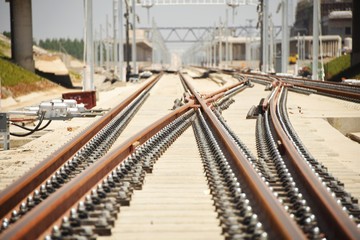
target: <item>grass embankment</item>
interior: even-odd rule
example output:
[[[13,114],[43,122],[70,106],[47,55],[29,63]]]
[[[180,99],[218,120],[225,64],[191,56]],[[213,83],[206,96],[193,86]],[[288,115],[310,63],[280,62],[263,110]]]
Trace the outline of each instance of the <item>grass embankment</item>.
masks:
[[[10,51],[10,45],[6,42],[5,42],[0,39],[0,57],[8,57],[5,53]]]
[[[0,57],[0,76],[2,91],[1,97],[2,99],[6,98],[10,96],[16,97],[27,94],[32,92],[47,89],[56,86],[56,85],[43,78],[40,77],[35,74],[20,67],[12,63],[4,57]]]
[[[330,79],[345,71],[351,67],[351,56],[349,55],[344,55],[337,58],[336,58],[329,62],[324,65],[325,75],[325,77],[326,79]],[[351,76],[347,76],[347,78],[349,78],[360,79],[360,71],[358,71],[358,72]]]
[[[4,99],[10,96],[16,97],[30,93],[36,91],[38,91],[56,86],[56,85],[43,78],[40,77],[33,73],[22,68],[11,62],[8,54],[6,54],[10,52],[10,45],[6,42],[0,40],[0,68],[1,92],[1,98]]]
[[[11,47],[9,43],[0,39],[0,69],[1,91],[1,98],[4,99],[11,96],[16,97],[28,94],[35,91],[39,91],[57,86],[46,79],[40,77],[33,73],[22,68],[11,62],[10,57]]]

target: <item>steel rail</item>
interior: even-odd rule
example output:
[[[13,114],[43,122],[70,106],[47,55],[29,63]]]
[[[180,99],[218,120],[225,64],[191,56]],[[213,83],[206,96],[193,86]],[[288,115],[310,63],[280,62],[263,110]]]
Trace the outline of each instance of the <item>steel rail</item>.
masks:
[[[264,82],[270,83],[274,80],[270,79],[268,75],[259,74],[249,73],[240,73],[240,74],[241,76],[245,76],[247,79],[252,80],[251,78],[256,78],[261,81],[266,81]],[[232,75],[239,74],[239,73],[232,73]]]
[[[52,154],[32,169],[26,174],[10,185],[0,193],[0,220],[8,214],[35,189],[39,186],[60,167],[83,146],[98,132],[116,116],[132,101],[143,91],[151,87],[163,76],[160,74],[150,80],[128,97],[116,107],[76,136],[74,140],[68,143],[63,147]]]
[[[172,121],[194,107],[194,101],[191,101],[160,119],[136,134],[132,137],[100,159],[67,184],[51,195],[37,206],[30,212],[17,222],[15,222],[11,228],[6,230],[0,237],[3,239],[35,239],[42,235],[42,234],[70,208],[84,196],[90,190],[129,155],[134,152],[135,148],[139,145],[145,142]]]
[[[360,90],[360,85],[354,85],[344,84],[340,82],[321,81],[319,80],[312,80],[305,78],[298,78],[290,77],[276,76],[286,81],[287,80],[291,82],[302,82],[306,85],[307,84],[312,84],[319,85],[330,86],[330,88],[339,87],[346,89],[350,90],[348,91],[359,92]]]
[[[244,90],[246,86],[245,84],[247,81],[248,80],[244,81],[241,81],[238,83],[233,84],[229,86],[213,92],[205,95],[206,96],[202,96],[205,101],[207,105],[211,105],[211,109],[213,109],[214,105],[215,102],[224,100],[225,99],[229,99],[231,96],[236,94]]]
[[[206,98],[205,101],[206,103],[210,103],[215,102],[220,99],[224,97],[224,93],[222,91],[221,93],[217,93],[219,94],[213,96],[209,98]]]
[[[287,82],[295,86],[302,87],[318,91],[318,92],[328,94],[335,96],[341,96],[346,98],[350,98],[356,100],[360,100],[360,86],[356,85],[345,85],[333,82],[326,82],[313,80],[309,80],[304,78],[298,78],[300,79],[288,77],[274,76],[273,77],[283,82]],[[268,76],[264,75],[252,73],[246,73],[245,77],[246,76],[250,77],[250,76],[262,78],[260,79],[266,81],[271,81],[271,79],[267,80],[263,78]],[[341,88],[345,90],[335,89],[331,87],[326,87],[327,85],[330,86],[335,86]],[[348,88],[359,89],[359,91],[355,91],[351,90],[347,91],[346,89],[350,89]],[[322,85],[324,86],[314,86],[314,84]],[[299,83],[302,82],[304,83]]]
[[[234,163],[237,168],[243,175],[249,184],[250,189],[255,193],[263,207],[264,211],[268,218],[272,228],[277,232],[279,239],[306,239],[306,237],[300,228],[284,209],[284,208],[276,198],[271,191],[251,165],[243,154],[235,144],[229,137],[228,134],[221,125],[213,113],[196,91],[190,82],[190,76],[180,75],[190,91],[192,92],[200,104],[203,111],[207,117],[211,125],[215,130],[220,139],[226,148],[226,150],[234,160]]]
[[[288,78],[276,76],[274,78],[282,82],[286,82],[293,86],[300,87],[307,89],[315,90],[317,94],[323,94],[329,97],[342,97],[346,100],[358,102],[360,101],[360,92],[347,90],[350,86],[352,88],[354,87],[360,89],[360,87],[356,85],[349,86],[336,83],[317,81],[302,79]],[[265,79],[266,75],[251,74],[247,73],[245,76],[249,78],[254,77],[260,78],[261,81],[272,82],[271,78]],[[325,87],[328,86],[336,86],[344,89],[336,89],[332,87]],[[314,86],[314,83],[318,84],[322,84],[324,86]],[[302,81],[304,83],[298,83]]]
[[[321,87],[309,85],[296,83],[291,83],[292,85],[302,87],[311,89],[327,94],[349,98],[360,100],[360,93],[346,91],[336,90],[334,89]]]
[[[211,98],[219,94],[224,93],[227,91],[228,91],[234,88],[242,85],[245,84],[246,81],[243,81],[236,83],[226,87],[224,87],[220,89],[209,94],[205,94],[204,97],[206,99]]]
[[[279,87],[276,92],[274,97],[270,101],[270,116],[276,132],[284,147],[292,163],[295,167],[302,181],[306,183],[305,185],[316,205],[313,209],[319,210],[325,217],[331,230],[331,236],[334,239],[359,239],[360,233],[356,225],[342,209],[340,208],[335,199],[325,188],[319,179],[315,175],[296,149],[293,144],[287,136],[283,129],[276,113],[277,103],[280,95],[281,87]]]

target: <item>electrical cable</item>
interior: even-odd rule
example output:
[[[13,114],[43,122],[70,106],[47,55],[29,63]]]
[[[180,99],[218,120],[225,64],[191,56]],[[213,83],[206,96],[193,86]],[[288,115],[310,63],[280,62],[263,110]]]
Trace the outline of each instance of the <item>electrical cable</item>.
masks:
[[[13,125],[21,128],[28,131],[35,131],[33,130],[38,131],[40,131],[46,128],[52,121],[53,120],[49,120],[46,124],[46,125],[42,127],[37,129],[37,130],[29,128],[26,127],[15,123],[10,123]]]
[[[53,120],[49,120],[44,126],[36,130],[36,131],[40,131],[45,129],[45,128],[49,126],[52,121]]]
[[[10,135],[12,136],[23,137],[28,136],[36,132],[37,131],[39,131],[41,125],[44,119],[45,113],[44,111],[41,115],[39,122],[37,125],[34,129],[30,129],[30,131],[29,132],[24,134],[12,133],[10,131]],[[40,129],[43,129],[49,125],[51,121],[49,121],[45,126]]]

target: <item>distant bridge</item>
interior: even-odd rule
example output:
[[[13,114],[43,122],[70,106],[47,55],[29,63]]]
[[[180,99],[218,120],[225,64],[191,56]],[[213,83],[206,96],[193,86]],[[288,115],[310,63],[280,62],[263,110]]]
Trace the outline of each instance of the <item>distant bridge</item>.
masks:
[[[189,43],[202,41],[205,37],[209,35],[214,31],[214,27],[156,27],[161,33],[163,37],[165,42],[170,43],[180,43],[189,42]],[[258,30],[255,26],[229,26],[228,28],[232,34],[233,37],[245,36],[249,36],[254,33]],[[152,28],[148,27],[140,27],[137,29],[141,29],[147,32],[151,33]],[[281,26],[275,26],[276,32],[277,36],[281,30]]]
[[[137,0],[137,4],[142,6],[145,7],[151,7],[155,5],[159,6],[160,5],[226,5],[233,6],[235,7],[241,5],[258,5],[259,1],[257,0]]]

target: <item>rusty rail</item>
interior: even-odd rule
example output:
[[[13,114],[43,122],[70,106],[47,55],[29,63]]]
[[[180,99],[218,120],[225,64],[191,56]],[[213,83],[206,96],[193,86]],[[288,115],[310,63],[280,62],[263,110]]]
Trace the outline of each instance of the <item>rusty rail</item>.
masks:
[[[81,133],[72,141],[68,143],[63,147],[52,154],[22,177],[10,185],[0,193],[0,219],[4,217],[23,201],[27,196],[39,186],[60,167],[83,146],[98,132],[117,115],[132,101],[143,91],[151,87],[160,79],[161,75],[158,75],[150,80],[131,95],[115,108],[110,111],[103,117],[90,126]]]
[[[328,94],[334,96],[341,96],[347,98],[358,100],[360,100],[360,93],[351,91],[330,88],[325,86],[327,85],[331,86],[330,85],[344,88],[348,88],[350,87],[355,88],[360,90],[360,86],[356,85],[345,85],[333,82],[324,82],[315,80],[311,80],[304,78],[293,78],[289,77],[271,76],[278,80],[284,82],[288,82],[292,85],[295,86],[302,87],[318,91],[320,93]],[[264,75],[252,73],[247,73],[242,75],[249,77],[251,77],[250,76],[259,78],[262,80],[270,82],[273,81],[267,76],[269,75]],[[317,84],[321,84],[324,86],[316,86],[312,85],[315,83]]]
[[[308,165],[300,155],[299,153],[284,131],[279,120],[276,112],[277,104],[280,95],[281,87],[280,86],[270,101],[270,116],[276,132],[278,136],[285,148],[291,162],[295,167],[301,178],[301,181],[307,183],[305,184],[316,206],[312,208],[320,211],[325,217],[331,231],[331,236],[335,239],[359,239],[360,233],[355,224],[339,206],[336,201],[325,188],[318,178],[314,174]]]
[[[332,89],[320,87],[303,84],[293,83],[291,83],[292,85],[307,88],[312,89],[322,93],[338,96],[340,96],[348,98],[360,100],[360,93],[351,92]]]
[[[211,98],[222,93],[226,93],[225,92],[239,86],[243,85],[245,82],[246,81],[242,81],[237,83],[236,83],[229,86],[225,87],[222,88],[209,94],[205,94],[204,97],[206,99]]]
[[[199,102],[204,113],[207,117],[211,125],[226,148],[226,151],[230,154],[234,161],[234,163],[237,168],[243,175],[249,184],[249,186],[254,194],[255,194],[262,205],[272,227],[278,235],[278,239],[306,239],[306,237],[299,227],[286,211],[254,169],[232,140],[228,136],[226,132],[221,126],[216,117],[190,83],[190,76],[180,75],[188,88],[193,93],[197,100]]]
[[[305,78],[284,77],[283,77],[279,77],[280,79],[285,81],[287,80],[291,82],[292,81],[299,82],[303,82],[304,85],[308,85],[305,83],[313,83],[322,85],[335,86],[340,87],[351,88],[356,89],[360,91],[360,85],[353,85],[343,84],[340,82],[323,81],[319,80],[312,80]]]
[[[76,177],[69,183],[65,185],[37,206],[30,212],[17,222],[9,229],[6,230],[1,237],[3,239],[35,239],[42,235],[45,231],[69,209],[85,195],[90,190],[129,155],[134,152],[136,146],[145,142],[151,137],[172,121],[194,107],[194,101],[192,101],[177,109],[144,129],[129,139],[121,145],[100,159]]]
[[[207,103],[211,103],[216,101],[222,98],[223,96],[224,98],[224,94],[222,91],[221,93],[217,93],[219,94],[213,96],[209,98],[206,98],[205,102]]]

